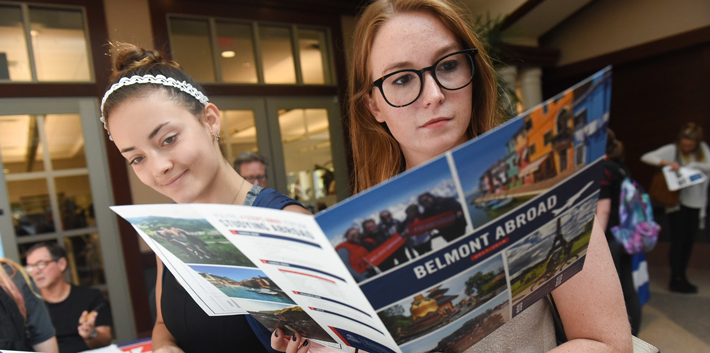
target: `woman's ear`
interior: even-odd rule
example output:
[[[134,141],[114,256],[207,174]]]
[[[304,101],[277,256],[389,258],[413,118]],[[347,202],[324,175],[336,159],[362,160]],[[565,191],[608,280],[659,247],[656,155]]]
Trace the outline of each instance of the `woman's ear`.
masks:
[[[205,107],[203,121],[207,126],[210,133],[215,133],[215,132],[219,133],[221,130],[221,124],[220,113],[219,109],[215,105],[211,103],[207,103]]]
[[[379,123],[383,123],[385,122],[383,118],[382,117],[382,113],[377,106],[377,105],[375,101],[371,96],[372,95],[367,95],[364,97],[366,105],[368,109]]]

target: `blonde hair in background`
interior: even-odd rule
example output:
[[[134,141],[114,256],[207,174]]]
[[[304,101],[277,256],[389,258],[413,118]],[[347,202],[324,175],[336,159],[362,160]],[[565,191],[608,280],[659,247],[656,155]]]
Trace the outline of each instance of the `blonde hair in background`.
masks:
[[[695,160],[699,162],[704,162],[706,157],[701,147],[701,143],[703,140],[703,128],[699,125],[692,122],[688,122],[682,126],[677,139],[676,144],[680,152],[680,139],[688,139],[692,140],[696,142],[696,147],[692,152],[695,156]],[[689,162],[689,155],[685,154],[681,152],[680,155],[684,162]]]
[[[403,171],[405,163],[400,146],[384,124],[378,123],[367,107],[365,97],[373,92],[371,73],[368,68],[368,60],[374,39],[380,27],[393,16],[399,13],[426,12],[433,14],[460,39],[464,48],[477,48],[479,53],[475,57],[475,72],[473,82],[472,118],[466,133],[469,139],[498,125],[503,119],[498,103],[495,73],[490,59],[479,39],[472,28],[470,19],[464,17],[465,10],[450,1],[444,0],[377,0],[368,6],[360,17],[355,29],[353,65],[349,78],[349,109],[350,135],[354,164],[354,178],[352,188],[354,192],[359,192],[388,179]]]
[[[41,296],[32,289],[30,278],[26,271],[18,264],[8,259],[0,258],[0,286],[15,302],[23,317],[27,320],[27,314],[25,302],[20,291],[12,281],[11,278],[18,274],[18,273],[24,277],[26,282],[35,295],[41,298]],[[2,264],[6,264],[13,270],[12,275],[8,276]]]

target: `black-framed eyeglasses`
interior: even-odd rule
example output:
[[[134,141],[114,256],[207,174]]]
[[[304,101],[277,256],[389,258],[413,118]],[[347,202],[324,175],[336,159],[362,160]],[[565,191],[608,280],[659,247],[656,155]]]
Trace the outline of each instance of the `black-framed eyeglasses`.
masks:
[[[415,102],[420,96],[423,89],[423,73],[429,71],[437,84],[442,88],[450,91],[462,89],[472,82],[475,68],[474,58],[479,49],[470,48],[449,54],[439,59],[431,66],[418,70],[410,69],[400,70],[386,75],[373,82],[373,87],[378,87],[383,97],[388,104],[397,108],[407,106]]]
[[[57,261],[52,259],[53,260],[44,261],[46,260],[38,261],[36,264],[32,265],[25,266],[25,270],[29,273],[35,270],[42,270],[48,266],[51,263]]]
[[[262,182],[266,180],[268,176],[264,175],[257,175],[255,176],[247,176],[243,178],[250,183],[258,182]]]

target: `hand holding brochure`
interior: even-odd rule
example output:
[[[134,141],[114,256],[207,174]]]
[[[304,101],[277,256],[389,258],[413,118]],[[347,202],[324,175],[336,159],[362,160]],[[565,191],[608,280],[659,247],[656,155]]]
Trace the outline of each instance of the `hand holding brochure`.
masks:
[[[606,138],[611,81],[609,67],[550,100],[467,143],[432,160],[335,205],[315,217],[270,209],[210,204],[122,206],[111,208],[131,223],[197,303],[210,315],[250,314],[272,331],[277,326],[347,352],[350,346],[370,352],[463,352],[582,270],[596,210]]]
[[[696,184],[703,183],[706,179],[706,175],[699,170],[691,168],[682,167],[677,171],[673,171],[669,165],[662,168],[669,191],[675,191]]]

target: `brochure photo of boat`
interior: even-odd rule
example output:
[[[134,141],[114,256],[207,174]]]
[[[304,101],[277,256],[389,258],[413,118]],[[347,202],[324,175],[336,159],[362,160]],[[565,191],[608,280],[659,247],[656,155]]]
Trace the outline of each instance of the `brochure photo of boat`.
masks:
[[[138,228],[186,264],[213,264],[252,267],[257,267],[228,240],[204,218],[191,218],[150,215],[142,217],[126,218],[129,222]]]
[[[443,156],[430,163],[397,177],[397,182],[381,184],[351,198],[344,205],[332,207],[317,215],[316,220],[358,282],[373,277],[444,247],[449,243],[471,232],[468,222],[463,199],[453,178],[447,159]]]
[[[429,335],[400,346],[402,353],[441,352],[462,353],[479,341],[509,321],[510,315],[510,306],[508,296],[508,292],[504,291],[481,306],[465,315],[455,322]]]
[[[255,306],[251,308],[247,309],[249,313],[269,330],[273,332],[276,328],[280,328],[285,331],[285,335],[293,335],[293,333],[298,333],[304,337],[331,343],[337,343],[328,333],[299,306],[289,305],[285,305],[274,303],[249,303],[252,304],[258,304],[260,307]]]
[[[479,137],[476,145],[485,147],[464,146],[452,153],[474,229],[479,227],[515,208],[535,196],[555,186],[604,154],[605,133],[608,120],[609,90],[607,86],[611,85],[610,72],[602,71],[594,77],[558,95],[553,99],[538,106],[500,127],[500,131]]]
[[[280,288],[259,269],[251,268],[227,266],[195,265],[188,265],[207,281],[229,297],[236,298],[267,301],[291,304],[295,304]]]
[[[498,255],[454,277],[448,279],[424,291],[415,294],[393,304],[378,312],[380,318],[397,343],[401,345],[432,333],[457,321],[507,290],[507,285],[502,256]]]
[[[527,296],[541,289],[542,285],[554,278],[576,262],[582,259],[585,254],[590,240],[597,200],[597,196],[593,195],[537,230],[513,244],[505,250],[509,273],[511,290],[514,305]]]

